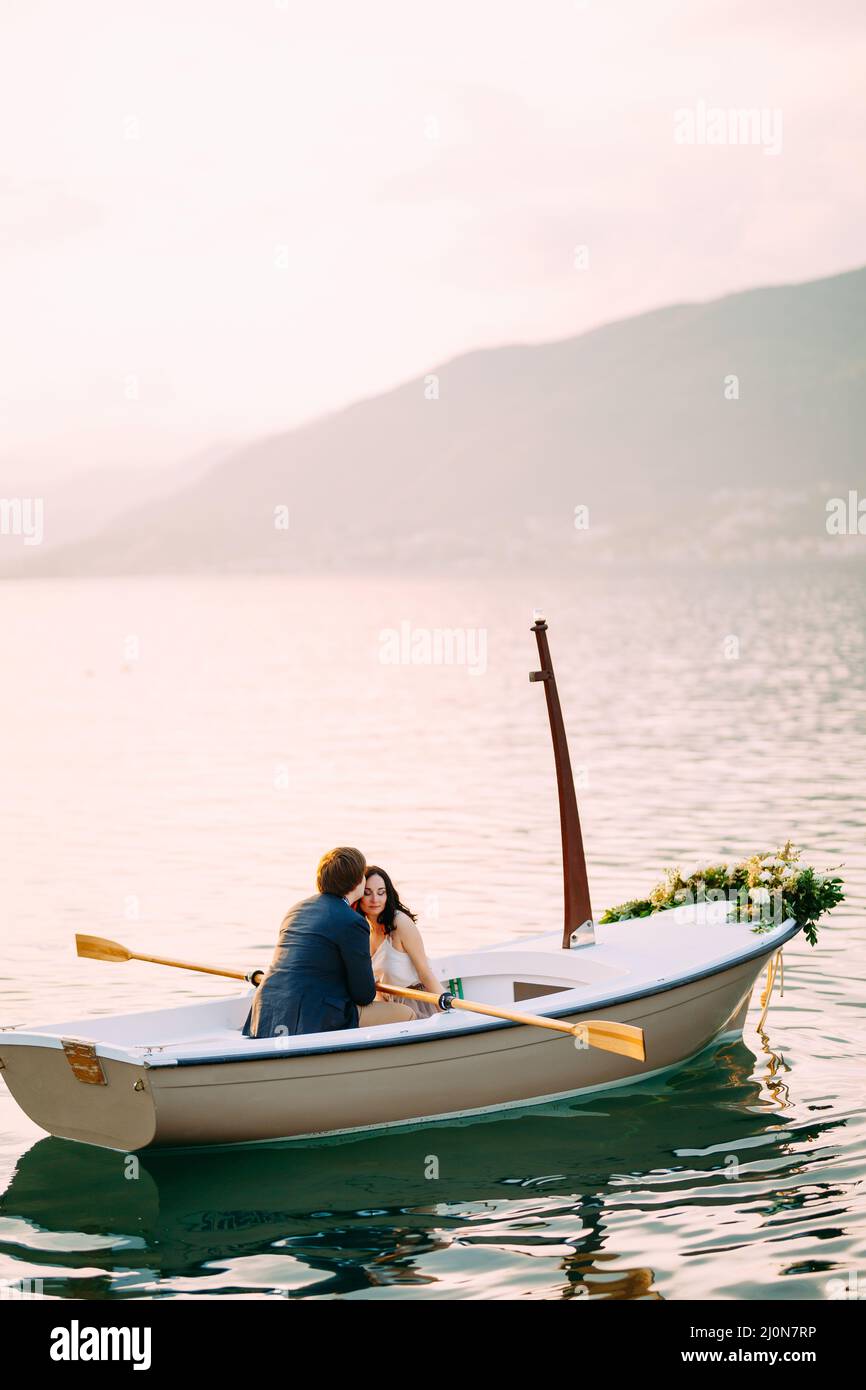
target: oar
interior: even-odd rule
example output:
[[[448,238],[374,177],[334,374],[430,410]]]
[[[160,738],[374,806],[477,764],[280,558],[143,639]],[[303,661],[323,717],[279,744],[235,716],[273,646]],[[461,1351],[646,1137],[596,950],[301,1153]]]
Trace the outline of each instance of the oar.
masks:
[[[508,1010],[455,997],[449,994],[439,995],[429,992],[382,983],[377,992],[439,1005],[442,999],[446,1000],[446,1009],[455,1008],[568,1034],[574,1037],[576,1042],[643,1061],[646,1057],[643,1030],[639,1027],[610,1020],[590,1020],[577,1024],[571,1024],[537,1015]]]
[[[88,935],[76,934],[77,955],[84,957],[116,963],[136,960],[221,976],[258,985],[265,972],[259,970],[246,973],[197,964],[140,953],[132,952],[121,944],[108,939]]]
[[[645,1061],[643,1030],[631,1025],[602,1020],[589,1020],[584,1023],[573,1025],[535,1015],[505,1010],[448,996],[449,1006],[567,1034],[587,1045]],[[76,947],[79,956],[115,963],[136,960],[205,973],[238,980],[257,985],[265,973],[259,970],[246,973],[134,952],[121,944],[104,938],[76,933]],[[442,996],[391,985],[381,987],[380,992],[437,1004]]]

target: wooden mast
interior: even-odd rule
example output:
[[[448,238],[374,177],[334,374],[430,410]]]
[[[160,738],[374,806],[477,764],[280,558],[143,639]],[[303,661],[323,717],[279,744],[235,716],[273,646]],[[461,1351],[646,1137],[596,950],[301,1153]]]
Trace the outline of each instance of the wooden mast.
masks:
[[[561,826],[564,894],[564,912],[563,949],[571,949],[575,932],[584,927],[587,945],[594,939],[593,922],[585,857],[567,741],[547,637],[547,622],[536,609],[532,630],[536,637],[541,670],[530,673],[529,680],[544,683],[556,770]]]

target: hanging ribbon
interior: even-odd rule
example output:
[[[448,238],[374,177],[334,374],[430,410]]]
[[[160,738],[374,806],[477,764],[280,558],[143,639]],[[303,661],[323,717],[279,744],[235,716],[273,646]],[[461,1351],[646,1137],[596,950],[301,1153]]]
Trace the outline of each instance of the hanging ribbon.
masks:
[[[757,1031],[762,1032],[768,1010],[777,975],[780,982],[780,997],[784,996],[784,973],[783,952],[781,947],[768,962],[766,983],[760,998],[762,1009],[761,1017],[757,1025]]]

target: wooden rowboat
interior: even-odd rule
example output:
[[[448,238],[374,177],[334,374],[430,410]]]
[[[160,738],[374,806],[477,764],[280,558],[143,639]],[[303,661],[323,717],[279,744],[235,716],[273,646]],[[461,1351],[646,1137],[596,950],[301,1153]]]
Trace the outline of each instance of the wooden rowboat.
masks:
[[[426,1119],[483,1113],[626,1084],[674,1068],[712,1044],[740,1034],[756,978],[767,961],[799,928],[791,921],[757,938],[747,924],[722,923],[713,903],[700,918],[696,907],[676,909],[648,919],[599,927],[593,948],[562,952],[557,934],[445,957],[433,963],[441,978],[461,981],[466,996],[493,1003],[509,1004],[575,1023],[602,1016],[640,1026],[646,1038],[646,1062],[575,1045],[573,1039],[527,1026],[448,1012],[408,1024],[259,1040],[240,1037],[252,991],[172,1009],[83,1019],[0,1033],[2,1076],[29,1118],[52,1134],[128,1152],[154,1145],[233,1144],[360,1130]]]
[[[545,934],[432,959],[434,970],[457,998],[579,1026],[598,1020],[643,1030],[642,1055],[585,1045],[583,1037],[451,1008],[424,1020],[324,1033],[250,1040],[240,1034],[254,990],[175,1008],[0,1030],[0,1074],[29,1118],[53,1135],[125,1152],[156,1146],[234,1145],[352,1132],[508,1109],[636,1083],[675,1068],[711,1046],[740,1035],[756,979],[767,963],[801,928],[790,918],[756,933],[752,923],[738,920],[727,902],[690,904],[637,920],[594,925],[573,783],[543,617],[533,627],[543,667],[530,678],[545,682],[557,770],[563,846],[565,920],[562,934]]]

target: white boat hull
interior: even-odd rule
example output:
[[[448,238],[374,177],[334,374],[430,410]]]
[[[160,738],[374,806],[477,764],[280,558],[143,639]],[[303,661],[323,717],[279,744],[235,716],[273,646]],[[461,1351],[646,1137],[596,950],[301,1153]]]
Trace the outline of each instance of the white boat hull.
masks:
[[[598,946],[556,952],[549,937],[439,961],[442,970],[460,971],[466,996],[494,1000],[507,980],[523,1009],[579,1022],[602,1017],[640,1026],[645,1033],[645,1063],[594,1048],[576,1048],[572,1038],[529,1026],[499,1023],[461,1012],[414,1023],[302,1037],[252,1040],[239,1036],[249,995],[156,1013],[90,1020],[89,1039],[81,1034],[88,1021],[0,1034],[1,1075],[30,1119],[54,1135],[126,1152],[152,1147],[263,1143],[482,1113],[631,1084],[683,1063],[716,1040],[741,1032],[755,982],[768,959],[798,930],[792,922],[759,937],[740,924],[688,925],[678,912],[600,929]],[[63,1045],[74,1037],[89,1046],[105,1081],[82,1079],[87,1070],[75,1070]],[[541,991],[531,1004],[524,995],[527,987]],[[665,973],[665,958],[672,953],[679,961]]]

